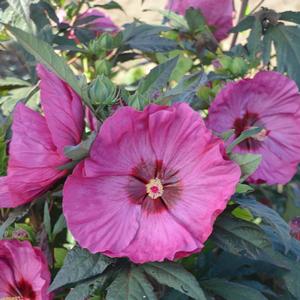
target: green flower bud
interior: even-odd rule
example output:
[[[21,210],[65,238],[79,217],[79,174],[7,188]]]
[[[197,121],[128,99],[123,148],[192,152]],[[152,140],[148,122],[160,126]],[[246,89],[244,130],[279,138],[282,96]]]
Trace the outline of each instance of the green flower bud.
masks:
[[[103,75],[100,75],[92,82],[89,88],[89,97],[92,105],[108,105],[113,103],[115,99],[116,89],[115,85],[112,83],[110,79]]]
[[[96,74],[101,75],[109,76],[111,74],[111,70],[113,66],[112,67],[112,63],[107,60],[103,59],[104,60],[100,59],[95,62],[95,64]]]
[[[233,73],[235,75],[243,75],[247,72],[248,66],[244,59],[240,57],[235,57],[233,60],[231,65],[230,68],[231,73]]]

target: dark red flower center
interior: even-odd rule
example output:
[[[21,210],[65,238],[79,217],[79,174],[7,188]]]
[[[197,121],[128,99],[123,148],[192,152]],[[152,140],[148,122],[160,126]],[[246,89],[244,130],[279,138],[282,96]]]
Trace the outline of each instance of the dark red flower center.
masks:
[[[9,288],[9,294],[12,296],[9,298],[13,299],[24,300],[35,300],[36,298],[36,294],[33,289],[31,284],[24,279],[21,279],[21,280],[17,282],[15,286],[12,286],[12,284]]]
[[[252,137],[245,140],[239,144],[240,147],[248,150],[252,149],[256,149],[260,147],[261,145],[260,141],[261,142],[266,138],[269,133],[269,131],[268,130],[264,128],[264,126],[260,120],[259,115],[256,113],[252,113],[247,111],[243,116],[242,118],[237,118],[234,122],[233,127],[235,130],[235,136],[236,138],[240,136],[244,131],[249,129],[253,127],[259,127],[263,128],[259,133]]]
[[[164,165],[162,161],[156,161],[153,163],[148,163],[142,160],[133,170],[128,185],[128,189],[129,199],[136,204],[141,205],[143,209],[150,213],[158,213],[169,209],[177,200],[180,196],[182,189],[182,184],[178,177],[178,171],[169,170]]]

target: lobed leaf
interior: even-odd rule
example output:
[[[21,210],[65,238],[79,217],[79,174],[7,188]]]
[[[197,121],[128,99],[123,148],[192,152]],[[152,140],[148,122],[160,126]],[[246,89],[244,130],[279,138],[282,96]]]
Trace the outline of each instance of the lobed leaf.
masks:
[[[154,292],[151,284],[148,280],[143,272],[142,268],[131,265],[129,268],[124,269],[119,272],[116,278],[110,286],[109,286],[106,298],[108,300],[158,300],[158,299]]]
[[[142,266],[146,273],[155,279],[159,283],[170,287],[177,290],[186,295],[196,300],[206,300],[204,293],[196,279],[192,274],[185,270],[183,266],[179,264],[168,262],[162,263],[152,263],[146,264]]]
[[[65,259],[64,264],[54,279],[49,289],[51,292],[59,288],[68,284],[75,283],[88,278],[101,274],[114,260],[100,254],[92,254],[88,251],[78,247],[74,247],[67,255]]]

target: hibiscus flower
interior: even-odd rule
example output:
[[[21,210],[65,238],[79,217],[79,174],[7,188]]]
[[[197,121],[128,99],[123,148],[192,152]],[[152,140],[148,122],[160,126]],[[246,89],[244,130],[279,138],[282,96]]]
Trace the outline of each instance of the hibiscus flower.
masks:
[[[51,280],[47,262],[41,250],[32,246],[28,241],[21,242],[16,240],[0,240],[0,299],[11,299],[34,300],[49,300],[53,298],[48,292],[48,288]]]
[[[112,257],[129,257],[133,262],[140,263],[151,261],[173,260],[199,251],[211,233],[215,219],[225,208],[230,197],[234,192],[240,177],[240,170],[238,166],[224,157],[223,141],[213,136],[207,128],[197,112],[193,111],[186,103],[180,103],[170,107],[151,104],[142,111],[137,111],[129,106],[121,108],[105,121],[91,149],[90,156],[77,166],[75,171],[66,181],[63,194],[63,208],[69,228],[80,245],[94,253],[100,252]]]
[[[262,155],[262,161],[259,167],[247,180],[252,183],[284,184],[291,180],[296,171],[297,166],[300,161],[300,97],[298,89],[294,81],[283,75],[277,72],[265,71],[261,71],[252,79],[246,79],[227,84],[221,91],[213,102],[209,110],[209,115],[207,124],[209,128],[219,133],[234,129],[236,134],[226,142],[231,143],[233,139],[237,137],[244,131],[253,127],[258,127],[262,129],[258,134],[244,141],[234,148],[232,152],[241,153],[250,153]]]
[[[232,0],[177,0],[169,0],[166,8],[171,10],[179,14],[184,15],[186,10],[191,7],[196,9],[200,9],[204,16],[209,26],[211,27],[215,37],[219,41],[225,39],[233,26],[233,7]]]
[[[39,64],[38,69],[38,73],[41,79],[40,85],[41,93],[41,104],[44,112],[44,116],[26,107],[23,103],[19,103],[16,107],[13,115],[12,134],[12,138],[9,147],[9,158],[7,176],[0,178],[0,207],[15,207],[33,200],[41,194],[48,190],[57,180],[63,177],[67,174],[66,170],[58,169],[70,161],[64,154],[64,147],[80,143],[84,127],[84,116],[82,103],[78,95],[64,82],[55,75]]]

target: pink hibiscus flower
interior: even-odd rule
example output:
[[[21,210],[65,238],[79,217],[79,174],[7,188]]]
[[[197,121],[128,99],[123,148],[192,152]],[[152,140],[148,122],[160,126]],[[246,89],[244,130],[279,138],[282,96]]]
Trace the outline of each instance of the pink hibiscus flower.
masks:
[[[194,111],[186,104],[182,103],[168,107],[151,104],[141,112],[129,107],[122,107],[104,122],[90,152],[90,157],[81,163],[65,183],[63,208],[69,228],[81,246],[87,248],[93,253],[100,252],[112,257],[129,257],[133,262],[140,263],[151,261],[171,260],[189,255],[200,250],[212,231],[212,227],[216,218],[224,209],[240,177],[240,169],[236,164],[223,157],[223,142],[211,134],[204,124],[198,113]]]
[[[34,300],[49,300],[53,298],[47,291],[51,280],[47,262],[41,250],[32,246],[28,241],[22,242],[15,240],[0,240],[0,299],[11,299]]]
[[[79,97],[67,84],[62,81],[55,75],[40,65],[38,65],[38,73],[41,79],[40,85],[41,93],[41,102],[44,113],[44,116],[28,108],[22,102],[16,106],[13,116],[12,133],[12,138],[9,149],[8,176],[0,178],[0,207],[15,207],[33,200],[38,196],[46,191],[59,179],[67,174],[67,170],[59,170],[59,167],[69,162],[69,159],[64,156],[64,147],[70,145],[75,145],[80,143],[84,125],[84,116],[82,104]]]
[[[96,36],[98,36],[105,32],[112,33],[116,33],[119,31],[119,27],[111,20],[111,18],[101,11],[96,9],[88,9],[88,10],[78,16],[77,21],[82,21],[86,18],[92,17],[96,17],[93,19],[84,23],[85,24],[78,26],[80,27],[91,30]],[[68,37],[72,38],[77,39],[74,31],[72,29],[70,36]]]
[[[209,128],[219,133],[224,132],[231,129],[235,129],[235,135],[226,143],[231,143],[233,139],[239,136],[243,131],[252,127],[259,127],[263,130],[255,136],[244,141],[234,148],[232,152],[260,154],[262,157],[262,161],[259,167],[247,180],[252,183],[285,184],[292,178],[296,171],[296,167],[300,161],[300,97],[298,89],[294,81],[277,72],[265,71],[261,71],[252,79],[247,79],[227,84],[216,97],[209,110],[209,116],[207,124]]]
[[[233,26],[233,5],[232,0],[177,0],[169,0],[166,8],[171,10],[179,14],[184,15],[186,10],[191,7],[196,9],[200,9],[204,16],[209,26],[211,27],[216,39],[220,41],[226,38],[229,32]]]

